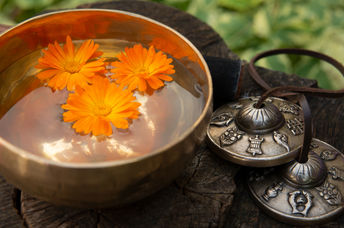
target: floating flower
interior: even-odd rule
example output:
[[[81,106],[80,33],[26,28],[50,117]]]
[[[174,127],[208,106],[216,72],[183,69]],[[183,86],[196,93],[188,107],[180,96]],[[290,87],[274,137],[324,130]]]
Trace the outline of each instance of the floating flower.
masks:
[[[100,45],[95,44],[93,40],[86,40],[76,52],[70,36],[66,36],[66,43],[63,48],[56,42],[53,44],[49,44],[47,50],[43,50],[44,56],[38,59],[39,64],[35,66],[37,69],[44,69],[36,75],[37,78],[48,81],[48,86],[54,89],[62,90],[67,86],[67,90],[71,91],[75,90],[76,86],[83,88],[89,84],[91,84],[95,76],[99,73],[105,70],[104,65],[104,59],[100,59],[92,61],[89,60],[100,56],[102,53],[97,50]]]
[[[84,89],[77,88],[74,93],[70,94],[65,105],[60,106],[67,111],[63,113],[63,120],[66,122],[75,122],[72,126],[77,132],[87,134],[91,132],[95,136],[100,135],[104,135],[108,136],[112,134],[112,128],[110,122],[117,128],[126,129],[129,125],[128,119],[137,119],[139,114],[138,108],[141,104],[137,102],[133,102],[136,98],[133,93],[127,90],[124,90],[119,86],[114,83],[110,83],[108,79],[99,77],[94,81],[93,85],[86,85]]]
[[[173,60],[161,52],[155,52],[154,46],[150,46],[149,49],[143,48],[141,44],[138,44],[131,48],[125,48],[125,52],[121,52],[117,57],[119,60],[112,63],[113,69],[110,71],[115,74],[111,77],[118,80],[115,81],[123,87],[127,86],[130,91],[137,89],[142,92],[147,91],[148,87],[155,90],[165,85],[162,80],[167,81],[172,81],[173,79],[169,75],[175,73],[174,67],[171,63]]]

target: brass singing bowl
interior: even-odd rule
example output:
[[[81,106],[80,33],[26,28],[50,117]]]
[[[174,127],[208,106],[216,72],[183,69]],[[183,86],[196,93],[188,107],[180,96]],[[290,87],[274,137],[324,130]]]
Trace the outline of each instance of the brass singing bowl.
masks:
[[[183,36],[169,27],[151,19],[132,13],[114,10],[100,10],[87,9],[83,10],[69,10],[41,15],[28,20],[8,30],[0,35],[0,72],[22,57],[34,51],[45,47],[56,40],[60,42],[64,42],[66,35],[79,39],[123,39],[148,45],[157,37],[166,41],[174,46],[169,54],[173,56],[184,56],[181,61],[198,83],[204,96],[204,107],[197,120],[182,135],[172,142],[157,150],[145,155],[131,159],[90,163],[66,163],[53,161],[26,151],[0,137],[0,171],[6,180],[27,193],[40,199],[61,205],[88,208],[97,208],[124,205],[138,200],[152,194],[172,182],[183,170],[194,154],[195,149],[205,138],[207,124],[210,118],[212,110],[212,82],[208,67],[202,56],[195,46]],[[19,74],[0,77],[0,111],[7,110],[26,93],[21,89],[26,80]]]

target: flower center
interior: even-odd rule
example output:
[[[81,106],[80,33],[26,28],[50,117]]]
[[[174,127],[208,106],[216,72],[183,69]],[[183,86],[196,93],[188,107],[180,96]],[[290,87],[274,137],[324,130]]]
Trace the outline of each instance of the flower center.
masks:
[[[73,61],[67,61],[64,66],[65,71],[69,72],[70,73],[76,73],[80,71],[81,67],[81,66],[78,62],[71,60]]]
[[[97,107],[96,107],[94,111],[94,114],[97,116],[106,116],[110,114],[112,110],[113,109],[104,105],[102,105]]]
[[[148,69],[144,68],[146,67],[142,67],[138,69],[138,71],[137,69],[135,73],[138,77],[145,78],[149,75],[149,73]]]

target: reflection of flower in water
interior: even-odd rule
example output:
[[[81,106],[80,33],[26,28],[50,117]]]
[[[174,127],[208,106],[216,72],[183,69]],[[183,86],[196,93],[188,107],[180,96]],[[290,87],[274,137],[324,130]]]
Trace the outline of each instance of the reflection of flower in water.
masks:
[[[43,50],[44,56],[38,59],[39,64],[35,66],[37,69],[44,69],[35,76],[42,80],[48,80],[48,86],[52,88],[61,90],[67,87],[68,91],[73,91],[78,86],[83,88],[87,85],[90,84],[99,72],[104,71],[104,59],[100,59],[93,61],[88,60],[99,57],[102,53],[97,50],[99,45],[94,43],[92,40],[85,41],[77,51],[74,50],[74,45],[70,37],[68,35],[63,50],[55,40],[55,44],[49,44],[47,50]]]
[[[180,59],[187,56],[184,55],[180,53],[182,53],[174,43],[170,42],[165,39],[159,37],[155,37],[150,44],[159,50],[160,50],[171,55],[175,58],[178,59]]]
[[[38,26],[33,25],[27,27],[22,31],[18,34],[16,34],[16,38],[20,38],[28,47],[31,50],[35,50],[40,47],[44,47],[56,40],[62,42],[65,38],[67,34],[78,39],[93,39],[98,37],[99,35],[107,33],[110,25],[111,25],[111,20],[107,20],[102,17],[98,17],[94,16],[91,19],[89,15],[81,17],[70,12],[68,15],[68,20],[49,19],[49,22],[48,19]],[[67,17],[60,15],[55,15],[54,17],[58,16],[61,17]]]
[[[117,83],[124,87],[127,86],[130,91],[137,89],[142,92],[144,92],[150,89],[155,90],[165,85],[163,81],[172,81],[173,79],[169,75],[175,73],[174,66],[171,64],[173,60],[171,58],[167,58],[167,56],[160,51],[157,53],[152,45],[149,49],[143,48],[141,44],[137,44],[132,48],[125,48],[125,51],[121,53],[117,56],[119,60],[112,63],[112,67],[116,67],[110,71],[114,73],[111,77],[116,80],[116,84]]]
[[[107,78],[97,78],[92,85],[86,85],[85,90],[81,89],[77,89],[74,94],[70,94],[67,100],[67,104],[60,106],[69,111],[63,113],[63,118],[65,122],[75,122],[72,126],[77,132],[87,134],[91,133],[96,136],[99,135],[106,135],[108,136],[112,134],[112,128],[110,122],[117,128],[125,129],[129,127],[128,119],[137,119],[139,114],[138,108],[141,104],[137,102],[133,102],[136,98],[132,93],[127,90],[125,90],[113,83],[110,83]]]

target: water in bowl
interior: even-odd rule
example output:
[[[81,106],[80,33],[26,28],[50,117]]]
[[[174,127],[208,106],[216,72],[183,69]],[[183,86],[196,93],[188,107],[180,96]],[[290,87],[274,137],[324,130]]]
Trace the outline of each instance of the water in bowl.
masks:
[[[6,90],[0,104],[0,136],[14,145],[31,153],[59,162],[97,162],[129,159],[151,153],[179,139],[195,122],[203,110],[205,99],[196,79],[186,67],[174,58],[173,62],[176,72],[173,76],[174,81],[165,83],[165,87],[156,91],[151,96],[134,93],[141,105],[139,109],[141,113],[140,117],[131,123],[129,129],[120,130],[113,127],[113,134],[108,137],[99,137],[77,134],[72,127],[72,123],[67,123],[62,120],[62,115],[64,111],[60,106],[65,103],[69,92],[65,90],[53,92],[50,88],[43,85],[34,77],[38,70],[34,68],[41,54],[40,49],[18,60],[0,74],[0,82],[2,77],[18,77],[9,86],[0,89]],[[114,57],[118,52],[123,51],[126,46],[133,46],[133,43],[121,40],[109,39],[105,40],[95,40],[100,46],[99,50],[103,51],[103,57],[110,58]],[[76,45],[81,44],[76,41]]]

